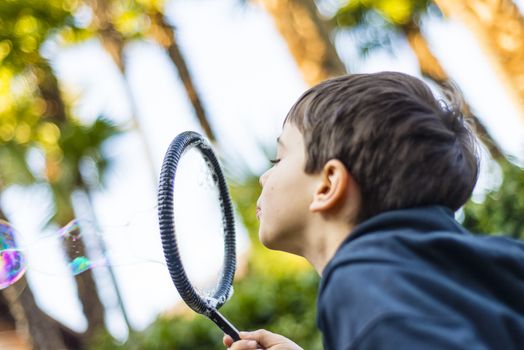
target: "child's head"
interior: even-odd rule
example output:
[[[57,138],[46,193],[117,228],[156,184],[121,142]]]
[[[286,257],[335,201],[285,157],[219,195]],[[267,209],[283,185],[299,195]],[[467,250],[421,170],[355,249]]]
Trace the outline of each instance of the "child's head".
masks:
[[[337,159],[342,162],[359,187],[361,198],[360,209],[354,223],[358,223],[384,211],[426,205],[439,204],[455,210],[462,206],[471,195],[478,176],[478,157],[475,139],[459,110],[435,99],[429,88],[420,80],[406,74],[393,72],[383,72],[372,74],[356,74],[340,77],[323,82],[304,93],[291,109],[285,121],[296,127],[301,133],[305,150],[305,173],[312,174],[319,172],[330,159]]]

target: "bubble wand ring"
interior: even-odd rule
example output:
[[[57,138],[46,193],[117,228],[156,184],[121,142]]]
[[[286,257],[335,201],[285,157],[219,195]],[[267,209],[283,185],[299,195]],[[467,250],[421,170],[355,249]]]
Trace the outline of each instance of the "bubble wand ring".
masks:
[[[205,315],[210,319],[227,334],[231,336],[235,341],[240,339],[238,330],[223,316],[217,310],[225,303],[230,295],[236,266],[235,245],[235,232],[233,211],[226,182],[217,159],[209,144],[199,133],[187,131],[177,135],[170,145],[166,153],[161,170],[158,193],[158,210],[160,231],[165,258],[170,275],[181,297],[188,306],[196,312]],[[174,183],[178,164],[185,151],[194,147],[200,152],[213,175],[214,182],[218,186],[224,231],[224,264],[222,274],[215,292],[211,298],[204,298],[198,294],[191,284],[183,267],[177,243],[173,209],[174,205]]]

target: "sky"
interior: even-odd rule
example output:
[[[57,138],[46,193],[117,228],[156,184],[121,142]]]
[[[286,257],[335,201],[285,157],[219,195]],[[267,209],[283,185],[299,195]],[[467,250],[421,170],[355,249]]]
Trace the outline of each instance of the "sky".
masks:
[[[157,316],[173,307],[180,300],[163,262],[156,212],[156,183],[163,157],[169,144],[178,133],[187,130],[201,131],[197,123],[176,72],[164,52],[152,43],[137,42],[129,44],[125,52],[128,69],[127,79],[154,164],[154,171],[148,168],[144,146],[137,132],[129,132],[110,142],[105,150],[114,161],[104,189],[93,194],[97,221],[90,220],[83,196],[78,194],[75,209],[83,215],[80,220],[101,234],[86,236],[89,247],[96,247],[98,238],[104,238],[132,327],[139,330],[150,324]],[[280,132],[283,118],[293,103],[307,87],[269,16],[258,5],[241,6],[237,0],[170,1],[165,13],[176,24],[178,40],[219,140],[221,154],[232,159],[233,171],[241,172],[246,166],[255,173],[261,173],[268,163],[259,145],[273,146]],[[470,32],[458,22],[428,19],[423,27],[435,53],[451,76],[456,80],[479,116],[506,152],[524,160],[524,120],[504,92],[504,88]],[[41,229],[49,211],[49,190],[40,184],[27,189],[12,187],[3,197],[2,204],[20,235],[29,260],[28,277],[41,307],[52,316],[76,330],[82,331],[86,326],[55,232]],[[124,80],[96,40],[71,48],[48,47],[48,51],[63,86],[76,100],[74,113],[87,122],[102,114],[129,128],[131,110]],[[396,70],[418,75],[416,60],[405,41],[394,44],[394,55],[379,52],[364,60],[357,56],[351,36],[338,34],[336,40],[338,52],[351,72],[368,72]],[[120,339],[125,339],[126,331],[106,269],[95,268],[104,302],[109,310],[107,320],[110,331]],[[489,175],[497,171],[485,166],[480,191],[497,183]],[[249,246],[238,217],[239,253]],[[202,249],[194,261],[205,261],[212,248]],[[42,166],[42,155],[35,154],[32,161],[37,168]],[[187,213],[189,222],[199,220],[194,210]],[[198,202],[192,202],[193,208],[198,207]]]

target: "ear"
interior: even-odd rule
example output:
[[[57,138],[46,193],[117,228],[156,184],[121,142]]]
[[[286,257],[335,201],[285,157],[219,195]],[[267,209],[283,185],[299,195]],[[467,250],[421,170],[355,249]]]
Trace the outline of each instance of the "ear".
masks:
[[[342,162],[337,159],[330,159],[324,166],[319,177],[319,183],[313,195],[313,199],[309,207],[312,212],[324,212],[333,208],[345,201],[347,192],[352,180],[351,176]]]

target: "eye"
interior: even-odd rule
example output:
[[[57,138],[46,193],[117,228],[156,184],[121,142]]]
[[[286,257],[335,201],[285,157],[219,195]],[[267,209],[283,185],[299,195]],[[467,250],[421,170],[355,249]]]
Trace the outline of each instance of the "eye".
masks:
[[[270,163],[274,165],[278,163],[280,160],[281,159],[273,159],[269,161],[271,162]]]

